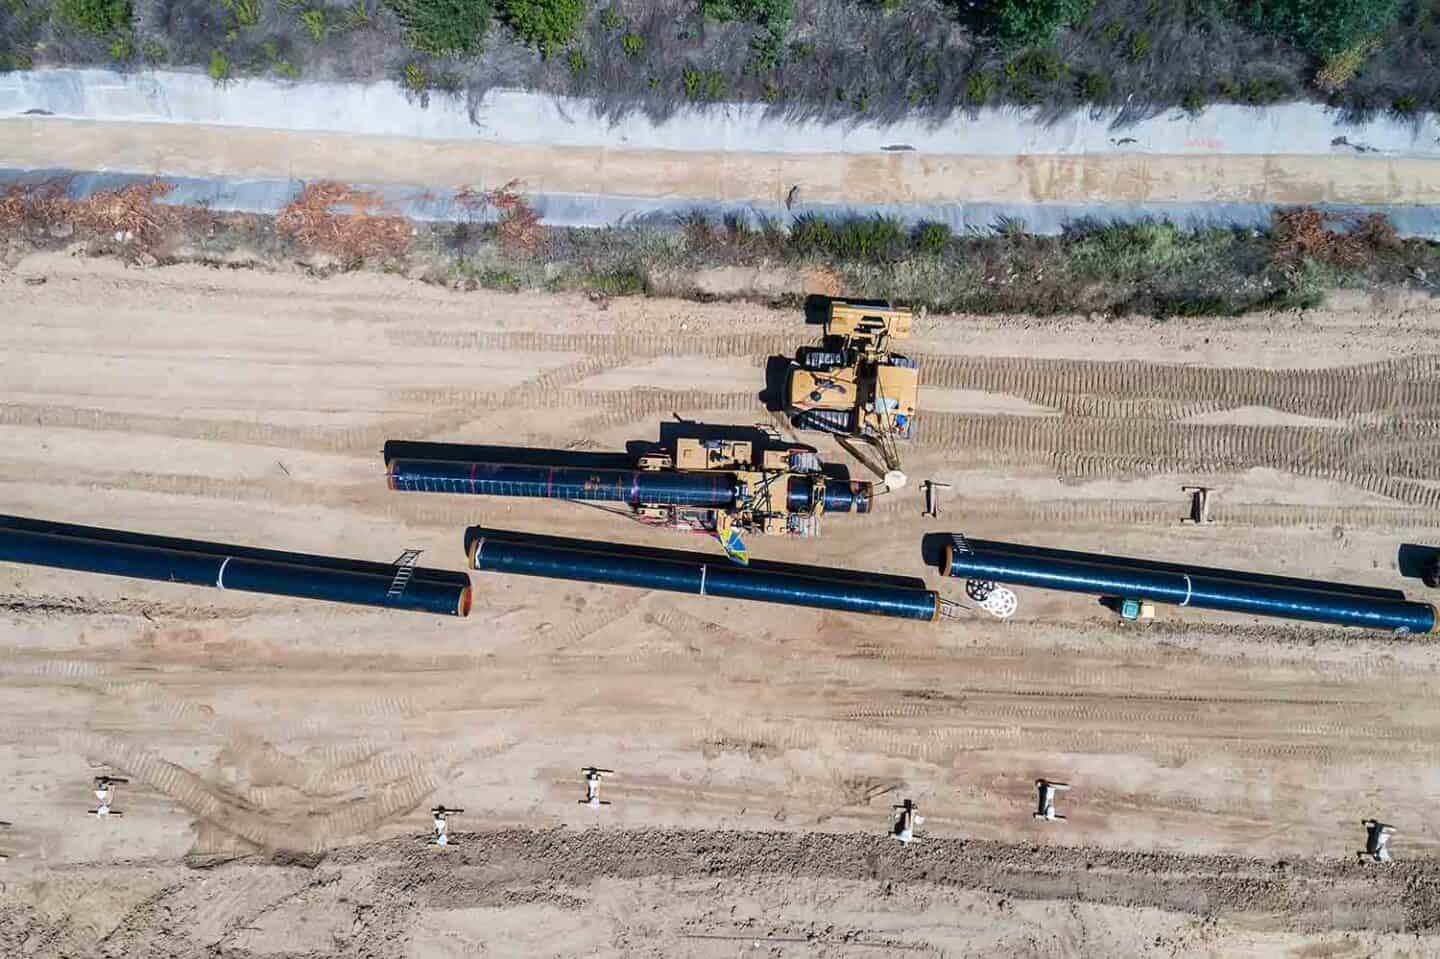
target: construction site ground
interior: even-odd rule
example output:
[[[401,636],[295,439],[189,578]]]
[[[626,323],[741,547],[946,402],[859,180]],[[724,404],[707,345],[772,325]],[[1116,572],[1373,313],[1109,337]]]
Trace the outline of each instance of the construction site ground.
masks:
[[[1120,623],[1091,598],[1020,590],[1020,612],[1004,624],[977,610],[935,625],[481,573],[467,621],[10,566],[0,567],[0,809],[0,954],[368,956],[1427,955],[1440,953],[1440,829],[1433,814],[1440,749],[1440,678],[1433,641],[1164,608],[1152,625]],[[0,512],[382,561],[419,547],[426,565],[463,569],[462,530],[472,524],[719,552],[714,541],[646,529],[614,513],[576,504],[387,492],[380,450],[388,439],[612,450],[660,436],[660,423],[777,424],[760,399],[767,361],[814,338],[798,311],[657,299],[456,292],[371,273],[330,278],[185,266],[145,270],[62,254],[34,254],[0,277]],[[828,517],[818,540],[750,539],[756,557],[924,576],[948,598],[964,600],[963,584],[922,567],[921,536],[938,531],[1426,591],[1394,570],[1398,545],[1440,537],[1440,313],[1426,301],[1356,299],[1320,312],[1182,322],[930,316],[918,325],[922,409],[917,439],[902,451],[912,484],[865,516]],[[1368,815],[1396,824],[1393,865],[1356,863]],[[1063,825],[1032,821],[1036,776],[1070,781]],[[921,804],[920,840],[906,848],[886,837],[892,802]],[[125,775],[110,821],[85,816],[99,773]],[[1210,526],[1183,525],[1186,483],[1216,486]],[[581,805],[580,766],[612,767],[600,811]],[[434,804],[458,807],[452,848],[426,845]],[[921,517],[922,479],[950,482],[939,520]],[[864,470],[828,440],[813,440],[827,458]]]

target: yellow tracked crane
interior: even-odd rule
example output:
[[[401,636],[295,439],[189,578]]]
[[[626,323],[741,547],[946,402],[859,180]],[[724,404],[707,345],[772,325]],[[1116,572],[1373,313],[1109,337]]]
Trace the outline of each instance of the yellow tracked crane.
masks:
[[[828,304],[821,344],[800,348],[791,364],[785,391],[786,413],[793,428],[825,432],[870,443],[880,452],[887,474],[887,485],[893,488],[904,483],[900,468],[898,441],[913,438],[917,406],[919,372],[916,360],[890,350],[892,341],[910,337],[913,325],[912,311],[885,303],[833,300]]]

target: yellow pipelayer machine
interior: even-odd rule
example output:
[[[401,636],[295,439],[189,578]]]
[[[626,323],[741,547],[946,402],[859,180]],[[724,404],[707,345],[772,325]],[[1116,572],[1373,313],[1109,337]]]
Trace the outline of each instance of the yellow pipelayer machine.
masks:
[[[879,450],[887,470],[899,471],[900,462],[897,441],[913,438],[917,405],[919,371],[917,361],[890,350],[890,342],[911,336],[914,316],[910,310],[883,303],[838,300],[830,301],[821,344],[800,348],[791,364],[785,392],[786,413],[794,429],[825,432],[870,443]]]

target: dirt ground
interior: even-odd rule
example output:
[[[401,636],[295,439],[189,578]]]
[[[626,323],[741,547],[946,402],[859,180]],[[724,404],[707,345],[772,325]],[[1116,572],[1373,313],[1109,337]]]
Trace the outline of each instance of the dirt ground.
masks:
[[[1151,626],[1121,625],[1089,598],[1021,590],[1017,617],[923,624],[477,573],[473,615],[459,621],[4,565],[0,570],[0,820],[0,953],[46,955],[379,956],[1440,955],[1440,831],[1431,815],[1440,781],[1440,675],[1432,642],[1169,608]],[[577,505],[387,492],[380,449],[387,440],[433,440],[607,450],[659,436],[661,422],[772,423],[758,398],[767,359],[811,338],[799,315],[748,305],[449,291],[377,274],[327,279],[192,267],[145,270],[45,253],[0,276],[0,512],[379,560],[422,547],[426,565],[463,569],[462,529],[474,524],[700,549],[710,546]],[[756,556],[924,576],[951,599],[963,585],[921,567],[920,536],[945,531],[1427,591],[1394,569],[1400,543],[1440,543],[1440,311],[1423,301],[1362,299],[1320,313],[1167,323],[946,316],[921,323],[922,426],[905,459],[911,478],[952,482],[941,519],[922,519],[918,484],[881,501],[873,515],[829,518],[819,540],[750,541]],[[1397,824],[1394,865],[1356,864],[1367,815]],[[1034,777],[1070,780],[1063,825],[1032,821]],[[926,819],[912,847],[885,838],[892,802],[915,798]],[[463,807],[451,849],[424,844],[434,803]],[[110,821],[89,818],[91,777],[125,775]],[[1212,526],[1181,525],[1191,482],[1217,487]],[[587,764],[617,769],[598,812],[578,803]],[[860,468],[826,440],[825,456]]]

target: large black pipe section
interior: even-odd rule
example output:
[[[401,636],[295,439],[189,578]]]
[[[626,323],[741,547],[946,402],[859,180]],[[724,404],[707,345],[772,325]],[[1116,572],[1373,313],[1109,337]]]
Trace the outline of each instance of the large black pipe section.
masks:
[[[0,516],[0,561],[160,581],[463,617],[468,614],[472,596],[467,574],[414,566],[407,582],[392,595],[398,567],[383,564],[148,535],[5,516]]]
[[[1104,555],[1014,543],[999,543],[969,539],[970,543],[987,542],[991,551],[1077,562],[1103,562],[1108,566],[1149,571],[1165,571],[1267,585],[1292,587],[1381,598],[1404,600],[1405,594],[1401,590],[1281,576],[1276,575]]]
[[[391,490],[628,503],[631,507],[643,504],[722,508],[734,506],[741,489],[735,475],[728,472],[616,469],[592,469],[524,464],[395,458],[387,462],[387,482]],[[825,509],[832,512],[869,511],[869,483],[826,479],[822,496]],[[813,512],[816,498],[808,482],[793,476],[782,493],[792,511]]]
[[[387,464],[388,483],[391,490],[613,502],[637,505],[643,503],[703,507],[724,507],[733,504],[737,491],[734,476],[726,473],[683,472],[576,468],[497,463],[396,459]]]
[[[1406,601],[1398,591],[1102,555],[1050,549],[956,536],[946,546],[941,571],[951,576],[1089,594],[1324,623],[1420,634],[1436,631],[1437,609],[1428,604]]]
[[[465,537],[471,569],[617,585],[927,621],[938,619],[939,597],[918,579],[882,577],[841,570],[755,562],[743,567],[706,554],[661,551],[601,542],[573,540],[473,527]]]

